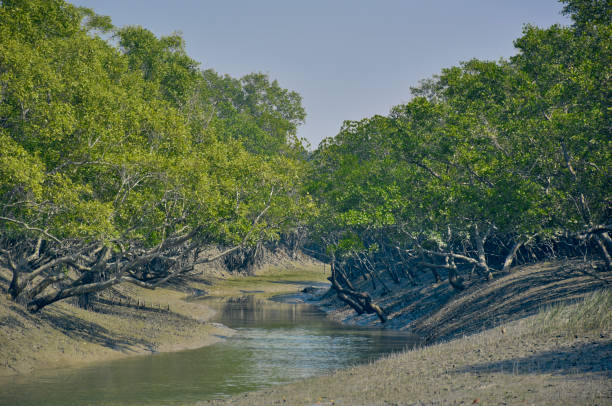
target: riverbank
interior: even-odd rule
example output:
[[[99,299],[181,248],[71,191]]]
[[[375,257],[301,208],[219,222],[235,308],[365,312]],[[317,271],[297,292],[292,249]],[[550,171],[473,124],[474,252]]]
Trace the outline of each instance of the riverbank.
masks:
[[[108,296],[94,304],[91,310],[82,309],[68,302],[59,302],[48,307],[36,314],[31,314],[4,296],[0,298],[0,376],[26,373],[42,369],[80,365],[98,361],[115,359],[130,356],[197,348],[217,342],[224,336],[232,335],[232,331],[224,326],[206,323],[214,313],[208,307],[196,302],[185,302],[185,292],[172,288],[162,288],[152,291],[133,286],[119,286],[113,293],[117,300]],[[191,281],[190,286],[196,289],[201,288],[200,283]],[[111,304],[119,300],[123,301],[121,305]]]
[[[430,344],[479,332],[538,313],[543,309],[555,304],[576,302],[596,290],[607,289],[612,286],[612,273],[595,270],[581,259],[549,261],[515,267],[508,273],[497,272],[493,281],[485,282],[476,277],[463,281],[466,289],[460,292],[453,289],[446,278],[436,284],[430,272],[422,275],[419,284],[414,285],[407,279],[398,284],[387,278],[377,282],[375,290],[370,280],[354,281],[355,289],[362,291],[367,291],[388,315],[389,321],[383,325],[375,314],[358,314],[333,294],[324,295],[316,304],[332,318],[343,323],[362,326],[380,327],[411,331],[422,337]]]
[[[466,282],[467,289],[462,292],[453,291],[447,281],[413,286],[408,283],[395,285],[390,281],[384,281],[390,289],[384,296],[372,289],[369,280],[356,284],[360,289],[369,290],[379,305],[386,309],[391,319],[383,327],[418,332],[431,345],[382,359],[369,365],[359,366],[324,376],[212,403],[255,405],[282,404],[301,405],[324,404],[360,405],[397,404],[605,404],[612,399],[612,294],[609,289],[612,276],[608,273],[594,273],[579,261],[566,260],[519,267],[489,283]],[[330,293],[321,296],[313,296],[314,302],[332,318],[345,323],[363,326],[381,326],[376,315],[358,315]],[[382,291],[381,282],[376,285]]]
[[[591,297],[592,293],[608,285],[608,273],[590,274],[570,260],[519,267],[512,274],[498,276],[494,282],[483,284],[466,280],[467,290],[458,293],[450,291],[447,282],[409,286],[387,284],[395,289],[383,296],[374,296],[378,303],[383,303],[391,317],[387,329],[419,330],[431,345],[331,374],[257,392],[244,394],[214,404],[266,405],[271,404],[451,404],[455,403],[508,404],[526,403],[547,404],[606,404],[612,397],[612,298],[610,292]],[[320,264],[297,264],[292,268],[287,265],[265,269],[250,277],[199,277],[150,292],[128,284],[114,293],[123,305],[112,305],[113,296],[99,302],[93,311],[85,311],[67,303],[54,304],[37,315],[31,315],[5,298],[0,298],[0,356],[10,374],[38,369],[74,365],[135,355],[199,347],[217,341],[232,331],[208,321],[214,313],[197,298],[204,296],[241,296],[256,292],[265,297],[289,293],[301,300],[307,296],[299,293],[306,281],[322,283],[327,276]],[[352,324],[377,325],[377,319],[369,315],[357,316],[331,295],[314,290],[320,306],[327,309],[330,317]],[[550,311],[541,311],[554,302],[565,304]],[[134,298],[146,303],[143,309],[135,309]],[[574,304],[583,297],[591,298],[585,304]],[[132,297],[132,305],[125,306],[125,297]],[[371,281],[363,281],[359,288],[365,288]]]
[[[296,282],[307,280],[317,281],[326,279],[320,263],[305,261],[284,262],[280,266],[264,266],[255,276],[247,277],[224,275],[200,275],[153,290],[148,290],[132,285],[121,285],[103,294],[90,310],[80,308],[69,301],[58,302],[45,308],[37,314],[28,313],[23,307],[9,300],[5,293],[0,296],[0,376],[28,373],[36,370],[80,365],[138,355],[198,348],[215,343],[233,334],[233,330],[219,324],[209,322],[215,312],[202,301],[194,300],[202,296],[220,295],[225,296],[242,295],[251,290],[266,290],[270,295],[297,291]],[[280,277],[285,283],[278,283]]]
[[[586,303],[565,305],[473,335],[396,354],[368,364],[262,391],[237,396],[228,400],[210,401],[202,404],[263,405],[283,404],[296,405],[423,405],[472,404],[495,405],[533,404],[546,405],[606,405],[612,398],[612,339],[610,335],[612,324],[612,294],[608,291],[588,296]]]
[[[211,284],[207,289],[209,296],[238,296],[252,293],[256,293],[261,297],[270,297],[299,291],[308,282],[329,285],[329,281],[327,279],[330,275],[330,270],[328,265],[324,270],[323,264],[316,262],[301,262],[286,265],[282,267],[268,267],[258,270],[255,275],[247,276],[240,275],[211,279]]]

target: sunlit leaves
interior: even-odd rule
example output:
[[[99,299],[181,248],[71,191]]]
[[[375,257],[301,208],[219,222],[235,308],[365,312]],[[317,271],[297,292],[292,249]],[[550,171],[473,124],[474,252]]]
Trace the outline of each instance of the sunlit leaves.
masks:
[[[607,2],[569,1],[566,8],[576,23],[573,27],[552,26],[548,30],[526,25],[523,37],[514,42],[520,52],[509,61],[496,62],[472,60],[447,69],[413,89],[414,99],[393,108],[389,116],[346,122],[338,136],[323,141],[314,155],[314,168],[310,189],[320,204],[323,224],[316,227],[323,240],[343,241],[346,235],[357,235],[363,242],[386,238],[393,244],[409,244],[419,239],[441,248],[450,234],[469,240],[474,225],[487,225],[500,239],[531,235],[552,235],[609,221],[612,186],[611,182],[610,85],[611,38],[610,7]]]
[[[78,9],[61,1],[2,1],[0,5],[0,192],[3,214],[40,228],[60,238],[120,242],[124,247],[153,246],[179,230],[199,230],[202,244],[236,245],[251,231],[249,244],[263,238],[277,238],[280,232],[304,217],[304,210],[314,210],[309,198],[300,192],[304,163],[297,158],[292,138],[304,117],[299,95],[284,89],[260,73],[239,80],[199,71],[199,65],[185,53],[183,38],[176,34],[160,38],[142,27],[114,28],[107,17],[99,16],[89,9]],[[112,31],[118,47],[94,34]],[[252,231],[255,218],[266,206],[270,207]]]

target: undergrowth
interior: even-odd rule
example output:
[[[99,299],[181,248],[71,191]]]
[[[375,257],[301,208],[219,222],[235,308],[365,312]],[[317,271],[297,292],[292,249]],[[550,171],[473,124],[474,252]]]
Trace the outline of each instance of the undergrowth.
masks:
[[[607,289],[594,292],[590,294],[581,301],[574,304],[560,304],[554,305],[540,313],[533,321],[533,325],[535,333],[548,333],[555,332],[560,333],[575,334],[587,331],[595,331],[608,332],[612,330],[612,290]]]

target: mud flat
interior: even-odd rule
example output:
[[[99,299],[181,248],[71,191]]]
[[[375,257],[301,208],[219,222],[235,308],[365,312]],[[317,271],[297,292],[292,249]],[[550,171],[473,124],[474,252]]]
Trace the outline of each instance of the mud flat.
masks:
[[[193,349],[213,344],[232,334],[232,330],[220,324],[208,322],[215,312],[202,301],[192,300],[207,295],[244,295],[241,291],[263,290],[270,295],[297,291],[304,280],[321,281],[326,277],[321,264],[300,262],[264,267],[256,276],[246,277],[224,275],[197,277],[153,290],[148,290],[132,285],[122,285],[110,292],[106,292],[89,310],[82,309],[67,301],[59,302],[45,308],[37,314],[30,314],[21,306],[11,301],[4,292],[0,296],[0,377],[26,373],[42,369],[71,366],[137,355]]]
[[[185,293],[172,289],[159,289],[152,291],[135,287],[121,287],[116,293],[119,298],[104,299],[94,304],[92,310],[85,310],[66,302],[57,303],[46,308],[37,314],[30,314],[22,307],[4,297],[0,297],[0,376],[26,373],[41,369],[70,366],[137,355],[197,348],[217,342],[224,336],[231,335],[231,330],[226,327],[205,322],[213,315],[213,311],[201,303],[184,301]]]
[[[577,260],[542,263],[518,268],[488,284],[474,284],[462,293],[453,292],[446,282],[424,286],[397,286],[380,301],[390,313],[391,321],[383,328],[406,329],[420,333],[429,344],[403,353],[391,355],[369,364],[338,371],[331,374],[204,404],[266,405],[277,404],[304,405],[400,405],[467,404],[505,405],[526,404],[557,405],[561,404],[602,405],[612,404],[612,293],[609,288],[612,275],[601,273],[594,275],[579,267]],[[372,315],[357,316],[331,295],[311,296],[332,318],[351,324],[375,326],[381,323]]]

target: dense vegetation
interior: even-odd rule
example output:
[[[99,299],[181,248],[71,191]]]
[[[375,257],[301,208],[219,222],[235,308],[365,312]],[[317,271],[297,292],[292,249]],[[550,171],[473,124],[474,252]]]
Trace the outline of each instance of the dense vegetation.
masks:
[[[198,63],[187,56],[181,36],[158,37],[142,27],[113,28],[109,19],[58,0],[0,1],[0,250],[3,266],[13,272],[8,293],[33,311],[66,297],[79,296],[86,305],[90,294],[126,281],[151,288],[177,275],[191,272],[196,264],[211,261],[245,249],[259,241],[276,239],[302,217],[310,202],[299,192],[304,152],[295,130],[305,117],[299,94],[285,90],[262,74],[250,74],[238,80],[199,69]]]
[[[204,69],[186,54],[179,34],[159,38],[142,27],[115,28],[108,18],[58,0],[2,0],[0,6],[0,265],[11,272],[7,293],[33,311],[61,299],[77,296],[85,306],[93,293],[124,282],[153,288],[171,278],[192,272],[195,265],[225,257],[232,267],[248,261],[262,242],[282,240],[296,248],[308,236],[307,248],[333,264],[332,283],[340,297],[360,312],[376,312],[384,322],[385,314],[366,293],[356,291],[351,281],[361,276],[384,285],[383,272],[396,282],[407,278],[418,284],[420,271],[432,271],[438,281],[445,275],[457,290],[465,289],[461,274],[471,270],[488,279],[514,265],[551,256],[581,254],[610,266],[612,200],[610,102],[612,8],[607,0],[566,0],[564,11],[574,19],[572,27],[525,27],[523,36],[516,40],[517,56],[496,62],[471,60],[422,82],[408,103],[394,107],[389,115],[345,122],[338,136],[324,140],[315,152],[307,153],[296,134],[305,117],[300,97],[259,72],[237,79]]]
[[[523,36],[514,42],[519,54],[510,59],[496,62],[472,60],[444,70],[414,89],[410,102],[394,107],[389,115],[345,122],[338,136],[324,140],[313,156],[310,188],[321,212],[313,228],[335,265],[334,285],[342,298],[358,311],[376,311],[384,322],[384,314],[369,305],[370,298],[354,291],[349,282],[360,275],[374,280],[382,271],[396,282],[409,277],[417,284],[419,271],[430,269],[438,281],[446,271],[450,284],[460,291],[465,287],[459,272],[472,269],[490,280],[493,270],[508,271],[512,263],[530,261],[552,256],[573,256],[602,257],[610,269],[612,197],[611,176],[612,149],[610,96],[612,56],[612,7],[609,1],[568,0],[564,9],[575,22],[571,27],[554,26],[544,29],[526,25]]]

